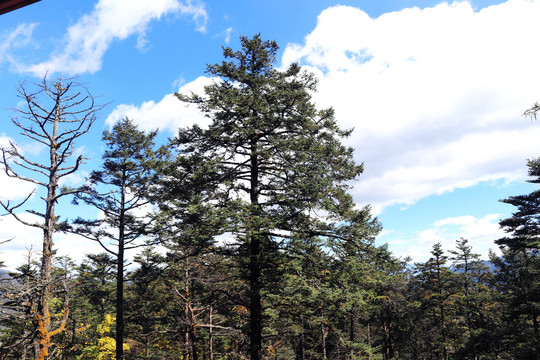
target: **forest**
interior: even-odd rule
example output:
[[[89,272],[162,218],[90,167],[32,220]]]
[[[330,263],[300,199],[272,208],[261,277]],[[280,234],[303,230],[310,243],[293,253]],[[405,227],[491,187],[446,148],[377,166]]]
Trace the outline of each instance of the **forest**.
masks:
[[[540,359],[540,191],[500,200],[516,207],[512,216],[499,222],[508,236],[494,240],[502,252],[483,261],[466,238],[456,239],[454,250],[444,253],[441,243],[433,246],[429,259],[422,263],[396,257],[387,246],[376,246],[375,239],[383,227],[368,206],[358,207],[350,193],[355,181],[360,181],[364,166],[353,161],[353,149],[343,144],[352,130],[339,128],[332,109],[317,109],[312,99],[317,83],[315,76],[294,63],[283,71],[275,68],[277,44],[257,36],[241,38],[241,50],[223,48],[223,62],[207,66],[207,74],[217,79],[200,94],[175,94],[179,101],[196,106],[210,119],[210,126],[182,128],[166,145],[156,143],[157,132],[142,132],[133,119],[125,118],[103,133],[101,167],[92,171],[83,186],[67,188],[62,180],[82,170],[86,159],[77,152],[77,141],[88,133],[103,107],[77,79],[60,77],[18,87],[23,105],[11,122],[25,138],[47,148],[46,159],[33,158],[14,143],[2,148],[1,168],[5,175],[34,185],[37,189],[20,202],[0,201],[3,216],[12,216],[25,225],[43,230],[43,248],[37,253],[29,253],[26,262],[15,270],[0,270],[0,359],[171,359],[186,360],[243,359],[409,359],[413,360],[484,359]],[[53,239],[58,233],[67,233],[100,245],[102,253],[87,254],[82,264],[57,254]],[[100,214],[97,218],[61,218],[58,203],[66,200]],[[527,160],[531,183],[540,183],[540,158]],[[40,196],[42,208],[29,207],[29,198]],[[20,214],[29,213],[42,220],[33,223]],[[526,113],[533,119],[540,107],[536,105]],[[1,247],[11,239],[0,239]]]

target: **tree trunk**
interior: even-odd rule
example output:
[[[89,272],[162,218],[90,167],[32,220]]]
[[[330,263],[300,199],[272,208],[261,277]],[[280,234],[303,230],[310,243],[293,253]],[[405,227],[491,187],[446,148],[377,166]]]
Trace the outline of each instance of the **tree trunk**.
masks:
[[[322,344],[322,350],[323,360],[327,360],[327,354],[326,341],[328,334],[328,327],[323,324],[321,326]]]
[[[123,348],[124,336],[124,264],[125,230],[125,195],[126,191],[124,183],[122,184],[120,205],[119,232],[117,262],[116,306],[116,360],[124,360]],[[124,168],[122,181],[126,178],[126,171]]]
[[[305,360],[305,356],[304,339],[304,335],[302,332],[302,336],[301,334],[298,345],[296,351],[296,355],[295,359],[298,360]]]
[[[54,230],[55,214],[54,208],[56,191],[58,185],[57,168],[58,159],[56,152],[56,145],[58,133],[59,111],[59,104],[57,104],[55,111],[55,120],[53,126],[52,143],[49,148],[50,152],[50,157],[49,180],[47,187],[46,209],[44,220],[41,271],[40,275],[41,279],[41,287],[34,321],[36,326],[36,360],[45,360],[49,355],[50,336],[51,314],[50,316],[49,302],[51,294],[53,234]]]
[[[210,306],[209,319],[209,360],[213,360],[214,359],[213,348],[213,310],[212,306]]]
[[[249,268],[249,286],[250,302],[249,306],[250,314],[249,325],[250,331],[249,335],[250,339],[250,360],[262,360],[262,315],[261,292],[261,265],[260,261],[261,251],[261,236],[259,230],[259,225],[254,223],[259,213],[259,178],[257,148],[257,140],[253,139],[251,143],[251,152],[250,161],[251,165],[250,184],[251,222],[248,227],[249,246],[250,255]]]
[[[251,360],[262,360],[262,316],[261,297],[260,293],[261,289],[260,282],[260,266],[259,262],[260,250],[260,240],[258,236],[252,236],[250,249],[251,251],[250,257],[249,272],[250,300],[250,348]]]
[[[50,334],[50,318],[49,301],[51,292],[51,288],[52,238],[52,229],[44,229],[43,253],[41,267],[41,277],[42,287],[40,291],[37,307],[37,311],[34,317],[34,321],[36,326],[36,360],[44,360],[49,356]]]

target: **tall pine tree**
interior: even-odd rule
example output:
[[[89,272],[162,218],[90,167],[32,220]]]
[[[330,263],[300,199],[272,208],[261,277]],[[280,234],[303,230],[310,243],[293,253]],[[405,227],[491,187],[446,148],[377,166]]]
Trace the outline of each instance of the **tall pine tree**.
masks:
[[[540,189],[529,194],[509,197],[500,201],[517,207],[517,211],[513,213],[512,217],[502,220],[499,224],[508,235],[495,241],[503,251],[503,255],[496,264],[499,268],[498,276],[510,291],[506,295],[505,300],[509,303],[513,318],[527,317],[532,325],[532,336],[526,335],[525,338],[533,338],[536,344],[540,343],[540,233]],[[532,178],[528,182],[536,184],[540,184],[540,158],[528,160],[529,174]],[[528,327],[526,321],[521,327],[523,335]],[[537,346],[533,352],[538,351]]]
[[[517,211],[509,218],[505,219],[500,222],[500,226],[510,235],[502,238],[495,241],[498,245],[505,246],[511,249],[540,249],[540,190],[536,190],[531,193],[526,195],[511,196],[500,201],[517,207]],[[536,184],[540,183],[540,158],[527,161],[529,169],[528,174],[533,178],[527,181]]]
[[[223,52],[225,59],[222,63],[208,66],[207,73],[218,78],[212,85],[206,87],[204,96],[194,94],[187,96],[177,94],[180,100],[196,104],[213,121],[206,130],[196,126],[180,131],[175,143],[181,150],[180,158],[184,164],[190,158],[202,183],[213,184],[211,203],[225,215],[229,223],[222,231],[232,233],[235,256],[247,283],[249,319],[247,332],[250,340],[250,359],[255,360],[262,359],[264,319],[263,296],[268,289],[267,285],[276,274],[276,264],[287,251],[294,252],[294,242],[316,236],[322,236],[347,241],[355,236],[361,237],[366,227],[378,225],[370,219],[369,208],[356,209],[349,193],[349,183],[362,173],[363,167],[353,161],[353,149],[343,145],[340,141],[351,133],[338,128],[332,109],[317,110],[310,97],[316,88],[316,78],[293,64],[283,71],[274,69],[278,47],[274,41],[264,41],[257,35],[250,39],[242,36],[240,52],[226,47]]]
[[[157,181],[156,167],[158,166],[160,150],[155,150],[154,141],[157,132],[146,134],[138,129],[131,119],[125,118],[116,124],[110,132],[105,130],[102,137],[108,147],[103,156],[102,170],[93,171],[90,177],[90,184],[84,192],[79,192],[76,198],[96,208],[102,213],[102,217],[94,220],[76,219],[72,230],[83,236],[98,242],[105,250],[116,258],[117,267],[116,286],[116,359],[123,359],[124,317],[124,279],[125,251],[145,245],[140,239],[149,234],[151,219],[148,215],[150,202],[149,195],[151,188]]]

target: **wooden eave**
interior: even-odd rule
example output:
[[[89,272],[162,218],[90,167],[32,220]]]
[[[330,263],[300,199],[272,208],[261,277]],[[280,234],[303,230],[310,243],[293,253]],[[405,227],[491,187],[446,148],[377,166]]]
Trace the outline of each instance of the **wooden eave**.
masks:
[[[20,8],[34,3],[39,1],[41,0],[0,0],[0,15],[4,14],[9,12]]]

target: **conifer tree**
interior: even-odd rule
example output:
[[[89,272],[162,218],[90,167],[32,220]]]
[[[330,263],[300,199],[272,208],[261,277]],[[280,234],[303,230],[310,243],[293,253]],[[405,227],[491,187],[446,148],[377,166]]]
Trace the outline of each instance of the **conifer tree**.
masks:
[[[473,252],[468,240],[464,238],[456,239],[456,250],[449,251],[453,256],[451,257],[458,293],[458,315],[464,318],[464,326],[466,330],[466,336],[462,339],[460,353],[469,354],[472,359],[478,359],[481,353],[488,349],[481,347],[485,342],[483,329],[487,326],[487,320],[489,317],[487,309],[493,307],[495,300],[493,296],[493,291],[489,285],[491,278],[491,274],[487,265],[482,261],[479,254]]]
[[[302,71],[298,65],[292,64],[284,72],[274,69],[278,47],[274,41],[263,41],[258,34],[252,38],[242,37],[240,52],[226,47],[223,51],[225,59],[222,63],[208,66],[207,72],[217,78],[213,84],[205,88],[205,95],[177,95],[180,100],[196,104],[213,121],[206,130],[196,126],[180,131],[174,143],[181,148],[180,160],[194,165],[199,181],[214,186],[209,193],[212,205],[221,212],[228,221],[228,225],[221,231],[232,233],[234,254],[247,284],[249,319],[247,332],[250,340],[250,359],[261,360],[263,352],[263,331],[265,322],[262,297],[284,251],[294,252],[293,242],[315,236],[323,236],[346,242],[355,236],[361,237],[371,218],[368,208],[357,210],[348,192],[350,182],[362,173],[363,167],[353,161],[353,150],[340,142],[351,133],[338,128],[332,109],[317,110],[310,97],[316,88],[316,80],[313,74]]]
[[[497,330],[493,335],[497,337],[497,344],[508,358],[523,359],[536,359],[540,351],[540,250],[519,251],[502,247],[502,256],[496,258],[492,256],[492,261],[495,266],[495,284],[498,290],[498,299],[502,304],[502,321]]]
[[[426,314],[427,326],[424,330],[432,339],[432,343],[428,345],[432,354],[434,359],[449,360],[451,346],[454,305],[456,290],[453,278],[455,274],[451,272],[447,265],[448,258],[445,254],[440,243],[435,243],[431,252],[432,256],[426,263],[416,265],[417,278],[420,283],[420,299],[421,305]]]
[[[149,195],[152,186],[157,183],[157,176],[156,167],[158,167],[160,150],[155,150],[154,141],[157,131],[146,134],[138,129],[131,119],[126,118],[116,123],[111,132],[106,130],[102,135],[107,147],[103,157],[102,170],[93,171],[89,179],[90,183],[85,189],[76,196],[76,201],[81,200],[99,210],[102,216],[94,220],[76,219],[70,230],[99,243],[105,251],[111,254],[116,260],[116,354],[118,360],[123,359],[124,317],[124,279],[125,251],[146,245],[141,239],[149,235],[151,219],[148,215],[150,203]]]
[[[507,293],[505,300],[512,304],[513,311],[516,316],[524,315],[530,317],[532,323],[533,335],[536,341],[540,342],[540,247],[540,190],[536,190],[529,194],[509,197],[500,201],[517,207],[517,211],[513,213],[511,217],[503,220],[499,224],[508,235],[495,241],[503,251],[503,255],[497,263],[501,269],[505,269],[508,271],[499,271],[499,278],[505,278],[504,282],[514,290]],[[540,158],[527,161],[528,173],[531,178],[528,182],[540,185]]]
[[[531,193],[526,195],[511,196],[500,201],[517,207],[517,211],[509,218],[500,221],[500,226],[510,235],[502,238],[495,241],[497,245],[505,246],[511,249],[523,250],[532,249],[540,249],[540,190],[536,190]],[[533,178],[527,181],[536,184],[540,184],[540,158],[529,160],[527,164],[529,169],[528,174]]]

